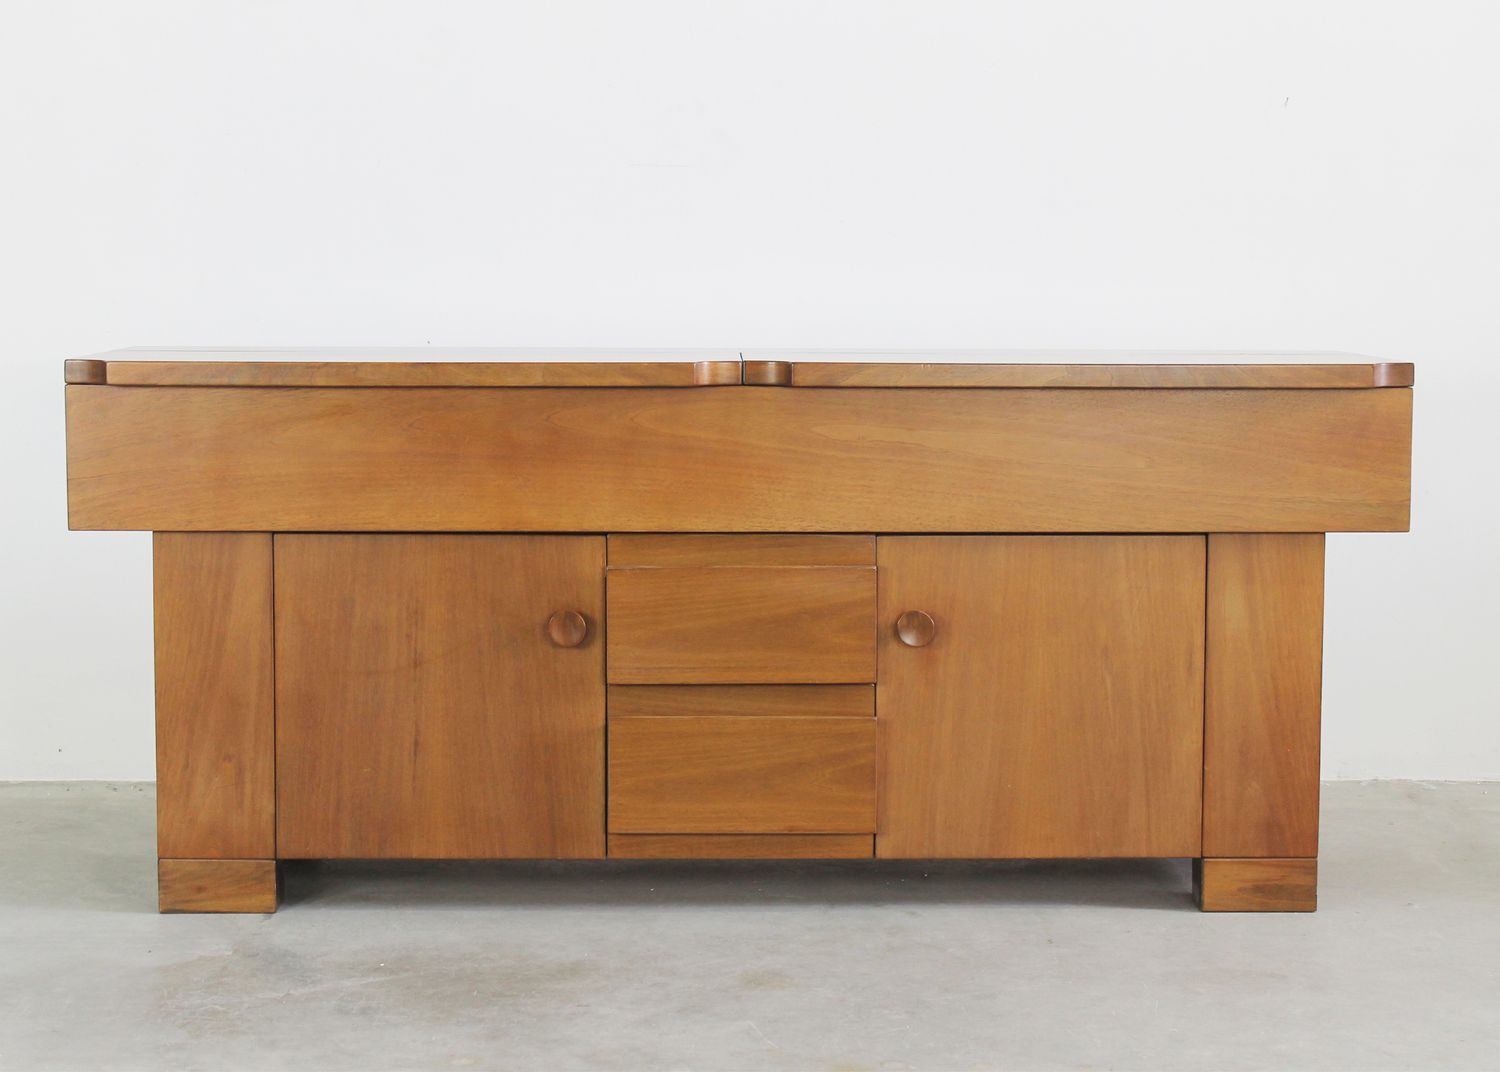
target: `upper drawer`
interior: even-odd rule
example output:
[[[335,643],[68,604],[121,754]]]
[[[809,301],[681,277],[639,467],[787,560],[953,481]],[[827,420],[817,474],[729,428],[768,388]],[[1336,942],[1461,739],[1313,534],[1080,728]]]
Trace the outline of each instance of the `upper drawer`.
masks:
[[[614,684],[862,683],[874,681],[876,588],[872,541],[865,537],[687,537],[613,538],[607,590],[607,679]]]

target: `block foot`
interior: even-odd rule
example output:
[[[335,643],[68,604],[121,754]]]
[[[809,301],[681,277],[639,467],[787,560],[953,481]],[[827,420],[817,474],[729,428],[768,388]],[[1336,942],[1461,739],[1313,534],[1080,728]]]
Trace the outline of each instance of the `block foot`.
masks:
[[[271,913],[276,911],[279,901],[279,874],[275,860],[162,859],[159,863],[159,911],[163,913],[193,912],[242,913]]]
[[[1310,912],[1316,909],[1317,860],[1313,858],[1207,858],[1194,860],[1193,881],[1195,898],[1201,910],[1219,912]]]

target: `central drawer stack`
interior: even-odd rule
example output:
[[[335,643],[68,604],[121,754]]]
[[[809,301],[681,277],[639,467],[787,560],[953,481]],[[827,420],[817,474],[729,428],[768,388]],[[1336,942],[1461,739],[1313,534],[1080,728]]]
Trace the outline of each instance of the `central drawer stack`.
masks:
[[[875,541],[869,536],[622,535],[609,537],[607,582],[608,854],[615,857],[698,858],[871,857],[876,813],[876,728],[874,702],[876,627]]]

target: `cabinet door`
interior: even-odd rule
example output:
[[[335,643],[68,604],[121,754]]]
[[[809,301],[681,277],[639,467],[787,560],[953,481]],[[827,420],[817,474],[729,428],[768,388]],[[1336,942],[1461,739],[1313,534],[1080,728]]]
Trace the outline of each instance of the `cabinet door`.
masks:
[[[880,626],[877,713],[880,737],[878,857],[1016,858],[1199,855],[1201,839],[1205,541],[1199,536],[1002,536],[998,537],[891,537],[878,540]],[[913,615],[898,632],[897,620],[909,611],[931,618],[930,642],[925,621]]]
[[[604,540],[593,537],[454,535],[285,535],[274,538],[278,857],[289,858],[571,858],[604,855],[604,677],[602,636]],[[577,619],[550,620],[571,611],[588,625],[580,640]]]

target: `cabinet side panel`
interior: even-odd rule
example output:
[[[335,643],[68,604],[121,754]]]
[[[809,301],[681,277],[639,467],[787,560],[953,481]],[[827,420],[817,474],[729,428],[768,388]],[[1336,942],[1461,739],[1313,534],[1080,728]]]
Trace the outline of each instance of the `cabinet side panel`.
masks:
[[[263,533],[155,533],[154,570],[158,844],[161,858],[267,859],[275,856],[272,580],[272,537]]]
[[[1209,536],[1206,659],[1203,853],[1205,857],[1312,857],[1317,855],[1324,542],[1323,534],[1235,534]]]

